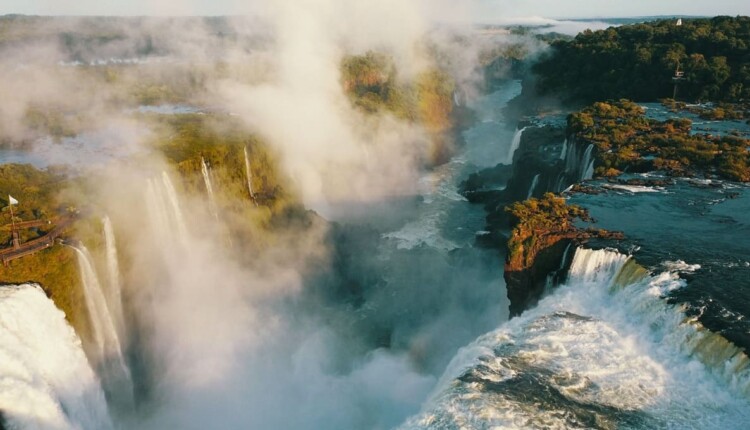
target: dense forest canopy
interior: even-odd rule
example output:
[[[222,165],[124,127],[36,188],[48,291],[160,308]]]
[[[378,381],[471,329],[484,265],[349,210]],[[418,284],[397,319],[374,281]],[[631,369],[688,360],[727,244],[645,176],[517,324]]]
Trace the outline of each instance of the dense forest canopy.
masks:
[[[627,98],[638,101],[647,101],[673,96],[673,79],[678,69],[685,74],[679,85],[678,98],[691,101],[740,101],[750,99],[750,17],[716,17],[709,19],[684,19],[681,26],[674,20],[665,20],[584,32],[571,41],[561,40],[553,42],[551,51],[533,68],[538,78],[537,90],[543,95],[558,95],[567,101],[589,103],[597,100]]]

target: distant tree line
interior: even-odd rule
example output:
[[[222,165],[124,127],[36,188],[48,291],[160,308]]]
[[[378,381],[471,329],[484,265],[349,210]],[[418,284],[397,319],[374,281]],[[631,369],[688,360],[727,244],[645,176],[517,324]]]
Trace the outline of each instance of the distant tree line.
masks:
[[[750,100],[750,17],[728,17],[722,16],[709,19],[684,19],[679,27],[676,20],[665,20],[610,28],[598,31],[585,30],[572,40],[558,40],[553,42],[550,51],[532,68],[538,79],[536,90],[540,95],[557,95],[569,102],[591,103],[598,100],[626,98],[638,101],[652,100],[673,96],[673,78],[678,68],[684,74],[679,87],[678,98],[691,101],[725,101],[734,102]]]

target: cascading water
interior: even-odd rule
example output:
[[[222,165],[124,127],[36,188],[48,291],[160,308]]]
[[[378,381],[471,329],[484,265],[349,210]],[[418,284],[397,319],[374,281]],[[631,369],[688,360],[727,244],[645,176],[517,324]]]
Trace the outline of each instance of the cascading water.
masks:
[[[249,194],[254,204],[257,206],[257,201],[252,185],[252,172],[249,158],[248,154],[247,145],[243,149],[244,153],[244,157],[247,183]]]
[[[104,239],[106,250],[106,255],[108,275],[107,303],[110,310],[119,339],[125,339],[125,327],[122,303],[121,291],[120,272],[114,230],[109,216],[104,216],[102,220],[104,235]]]
[[[527,195],[526,199],[530,199],[533,195],[536,188],[539,180],[540,174],[536,174],[533,179],[528,192]]]
[[[652,276],[629,257],[614,251],[578,249],[575,253],[566,285],[559,287],[532,309],[464,348],[455,356],[421,414],[409,420],[403,427],[409,429],[504,428],[712,428],[743,429],[750,418],[750,373],[747,357],[720,337],[699,327],[662,297],[665,293],[684,284],[675,273],[667,272]]]
[[[12,429],[64,429],[105,430],[113,428],[102,389],[82,350],[80,340],[65,319],[64,315],[45,294],[38,285],[0,285],[0,427]]]
[[[522,136],[527,127],[524,127],[515,131],[508,153],[506,157],[506,164],[512,164],[513,160],[514,154],[519,147],[521,142]]]
[[[110,396],[112,402],[123,408],[131,408],[133,401],[133,389],[129,368],[125,362],[115,324],[93,264],[93,260],[88,250],[82,243],[73,247],[77,254],[84,296],[89,317],[89,323],[92,333],[95,350],[92,355],[98,371],[104,382],[106,391]]]
[[[215,196],[210,176],[209,170],[204,158],[201,156],[201,169],[204,182],[207,191],[208,199],[208,204],[209,210],[214,218],[218,220],[218,211],[215,199]]]

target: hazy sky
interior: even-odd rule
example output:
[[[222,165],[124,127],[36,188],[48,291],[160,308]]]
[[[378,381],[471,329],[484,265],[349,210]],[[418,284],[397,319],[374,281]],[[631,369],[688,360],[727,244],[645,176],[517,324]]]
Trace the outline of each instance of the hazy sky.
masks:
[[[533,0],[425,0],[439,2],[443,10],[472,4],[474,20],[489,21],[501,18],[534,16],[557,17],[603,17],[665,15],[750,15],[750,0]],[[245,14],[256,5],[276,0],[0,0],[0,14],[14,13],[48,15],[212,15]]]

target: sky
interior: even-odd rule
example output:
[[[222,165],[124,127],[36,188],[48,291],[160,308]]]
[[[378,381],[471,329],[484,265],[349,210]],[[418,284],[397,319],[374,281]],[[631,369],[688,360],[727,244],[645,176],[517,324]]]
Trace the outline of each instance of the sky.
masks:
[[[542,16],[552,18],[626,17],[631,16],[674,15],[750,15],[750,0],[544,0],[423,0],[427,2],[439,2],[443,11],[468,6],[475,21],[488,22],[516,17]],[[241,15],[253,10],[257,5],[276,0],[0,0],[0,15],[14,13],[40,15]]]

